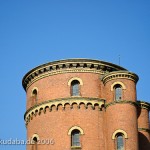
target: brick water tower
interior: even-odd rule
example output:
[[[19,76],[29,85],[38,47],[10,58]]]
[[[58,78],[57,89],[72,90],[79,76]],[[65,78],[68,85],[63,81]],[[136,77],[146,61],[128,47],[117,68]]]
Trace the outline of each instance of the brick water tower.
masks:
[[[122,67],[111,63],[97,60],[83,59],[66,59],[68,60],[63,60],[51,62],[38,66],[27,73],[24,77],[22,81],[23,86],[26,92],[27,102],[26,111],[24,117],[27,130],[27,139],[33,141],[29,144],[27,144],[27,150],[150,150],[150,137],[149,116],[150,104],[146,102],[137,100],[136,93],[136,84],[138,80],[138,76]]]

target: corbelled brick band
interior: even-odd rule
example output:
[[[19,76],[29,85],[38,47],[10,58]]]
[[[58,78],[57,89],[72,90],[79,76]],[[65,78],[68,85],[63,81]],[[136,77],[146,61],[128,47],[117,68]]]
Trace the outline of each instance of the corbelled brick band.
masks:
[[[82,59],[68,59],[48,63],[38,66],[27,73],[22,80],[22,84],[27,94],[27,102],[26,111],[24,117],[27,130],[27,139],[32,141],[31,144],[27,144],[27,150],[48,150],[46,149],[55,150],[117,150],[117,140],[118,136],[123,136],[123,144],[124,150],[150,150],[150,139],[149,116],[150,104],[143,101],[137,101],[136,90],[136,84],[139,79],[137,75],[120,66],[110,63],[98,60]],[[79,141],[74,145],[73,143],[73,133],[79,136]],[[49,139],[49,143],[43,143],[40,141],[44,141]],[[73,87],[75,83],[77,87]],[[74,96],[73,90],[76,92]]]

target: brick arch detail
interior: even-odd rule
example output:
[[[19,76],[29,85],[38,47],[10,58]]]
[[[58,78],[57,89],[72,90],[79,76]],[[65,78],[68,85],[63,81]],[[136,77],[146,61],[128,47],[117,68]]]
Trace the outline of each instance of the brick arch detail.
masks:
[[[76,129],[79,130],[81,135],[85,134],[84,133],[83,129],[81,127],[77,126],[74,126],[70,128],[68,132],[68,135],[71,135],[72,131]]]
[[[111,86],[111,91],[113,91],[114,87],[114,86],[118,84],[122,86],[122,89],[126,89],[126,85],[125,87],[124,83],[120,82],[114,82]]]
[[[31,96],[33,96],[33,91],[36,90],[37,90],[37,94],[38,92],[38,88],[37,87],[33,87],[31,92]]]
[[[36,137],[38,141],[40,140],[39,135],[35,133],[35,134],[32,135],[31,142],[33,142],[33,139]]]
[[[121,133],[124,135],[125,139],[129,138],[128,137],[127,133],[123,130],[119,129],[115,131],[112,136],[112,139],[115,140],[116,134]]]
[[[80,83],[80,85],[83,85],[83,83],[82,79],[81,79],[77,77],[75,77],[71,78],[68,82],[68,86],[70,86],[72,81],[74,80],[78,80]]]

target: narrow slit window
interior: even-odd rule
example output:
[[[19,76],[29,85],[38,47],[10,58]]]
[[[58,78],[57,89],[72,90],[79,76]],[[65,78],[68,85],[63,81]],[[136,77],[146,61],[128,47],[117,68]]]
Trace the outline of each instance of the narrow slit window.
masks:
[[[72,131],[71,138],[71,146],[80,146],[80,131],[75,129],[75,130]]]
[[[33,98],[36,103],[37,100],[37,90],[35,88],[32,93]]]
[[[117,86],[116,84],[114,88],[115,92],[115,100],[117,101],[122,100],[122,89],[121,85],[117,84]]]
[[[71,96],[79,96],[80,94],[80,82],[77,80],[73,80],[71,83]]]
[[[34,137],[33,139],[33,143],[32,150],[38,150],[38,146],[37,145],[38,140],[37,137]]]
[[[118,134],[116,137],[116,144],[117,150],[124,150],[124,136],[122,134]]]

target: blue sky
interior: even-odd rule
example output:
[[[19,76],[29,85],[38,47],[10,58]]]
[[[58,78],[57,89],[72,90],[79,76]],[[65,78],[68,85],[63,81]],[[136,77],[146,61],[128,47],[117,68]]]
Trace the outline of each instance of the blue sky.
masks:
[[[26,129],[24,123],[23,116],[25,111],[26,99],[25,101],[26,96],[22,86],[22,78],[30,69],[44,63],[60,59],[73,58],[86,58],[97,59],[119,64],[119,54],[121,66],[126,68],[130,71],[134,72],[139,75],[140,79],[137,85],[137,90],[138,100],[144,100],[150,102],[149,88],[150,82],[149,76],[150,70],[149,64],[150,58],[150,0],[65,0],[0,0],[0,62],[1,66],[0,81],[1,85],[0,90],[1,97],[0,114],[1,121],[0,126],[0,139],[9,139],[11,138],[26,139]],[[16,146],[12,145],[7,146],[0,146],[0,149],[15,150],[25,150],[25,145]]]

